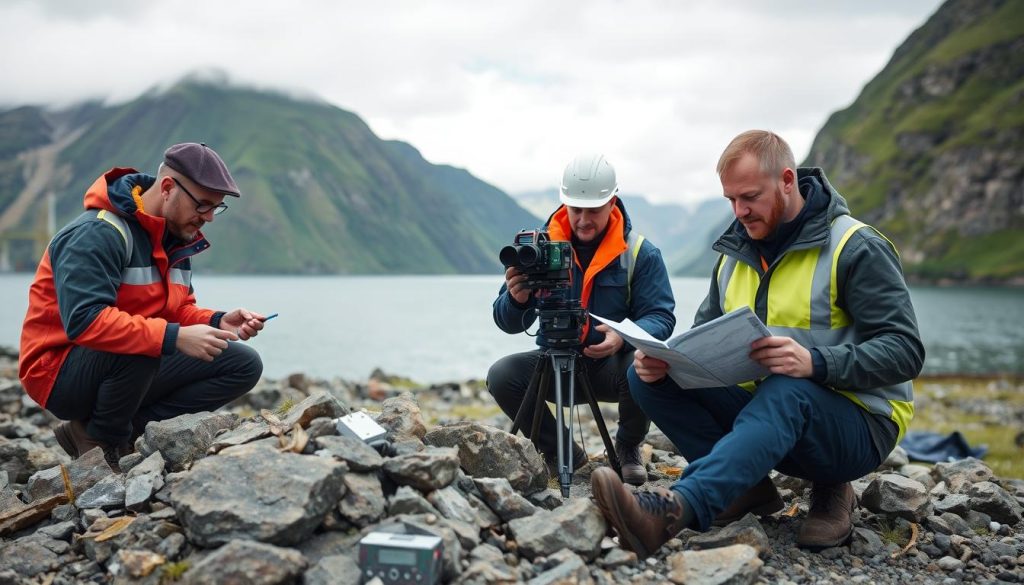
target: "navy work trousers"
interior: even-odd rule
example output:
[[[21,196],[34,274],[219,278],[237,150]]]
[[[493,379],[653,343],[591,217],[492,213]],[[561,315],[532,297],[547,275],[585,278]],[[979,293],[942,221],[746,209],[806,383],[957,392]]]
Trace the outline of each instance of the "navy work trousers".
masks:
[[[617,353],[604,359],[594,359],[583,356],[576,357],[576,365],[584,368],[596,401],[618,403],[619,418],[616,439],[628,446],[638,445],[646,436],[650,426],[650,421],[638,405],[633,400],[626,377],[626,370],[633,361],[633,351]],[[522,430],[525,436],[531,431],[534,404],[522,405],[538,360],[544,359],[549,363],[544,366],[550,370],[552,360],[540,349],[506,356],[491,366],[487,376],[487,388],[507,416],[514,420],[521,406],[525,406],[526,412]],[[539,450],[551,459],[556,456],[557,423],[550,411],[544,409],[536,442]],[[586,404],[582,389],[576,383],[574,400],[575,404]],[[554,402],[555,397],[553,376],[548,401]],[[568,387],[563,383],[563,399],[568,401]]]
[[[861,408],[839,393],[808,380],[779,375],[768,376],[752,394],[737,386],[721,388],[681,389],[670,378],[650,385],[642,382],[630,366],[627,376],[635,400],[690,463],[683,475],[671,488],[683,496],[693,512],[699,529],[706,530],[716,516],[747,490],[766,477],[773,468],[788,475],[830,485],[858,479],[878,467],[881,462]]]
[[[189,357],[179,352],[169,356],[155,357],[117,354],[98,351],[79,346],[73,348],[63,364],[45,408],[62,420],[87,420],[87,432],[93,438],[109,445],[122,445],[134,435],[141,433],[148,422],[168,419],[182,414],[214,410],[244,394],[254,387],[262,373],[262,361],[255,350],[243,343],[229,342],[227,348],[211,362]]]

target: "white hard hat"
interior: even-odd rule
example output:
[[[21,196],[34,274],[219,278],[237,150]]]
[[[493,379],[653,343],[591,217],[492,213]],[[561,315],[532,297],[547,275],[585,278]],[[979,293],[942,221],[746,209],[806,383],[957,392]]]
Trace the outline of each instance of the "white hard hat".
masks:
[[[590,208],[600,207],[608,202],[617,193],[618,189],[615,171],[602,154],[582,154],[573,158],[564,170],[560,190],[560,201],[567,206],[573,207]]]

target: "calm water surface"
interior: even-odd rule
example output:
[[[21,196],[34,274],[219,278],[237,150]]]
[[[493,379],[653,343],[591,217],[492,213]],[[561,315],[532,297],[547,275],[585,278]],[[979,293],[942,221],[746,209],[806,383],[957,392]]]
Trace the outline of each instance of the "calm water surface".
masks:
[[[299,277],[273,276],[197,276],[193,279],[200,305],[223,310],[243,306],[266,313],[280,313],[252,343],[264,357],[266,376],[277,378],[299,371],[321,377],[364,378],[376,367],[426,383],[484,377],[490,364],[504,354],[533,348],[533,340],[524,334],[510,335],[498,331],[491,318],[491,304],[501,283],[500,277],[478,276]],[[926,373],[1024,373],[1024,294],[1018,289],[913,287],[912,293],[927,351]],[[17,347],[31,274],[0,274],[0,345]],[[677,278],[672,280],[680,331],[688,327],[708,285],[704,278]]]

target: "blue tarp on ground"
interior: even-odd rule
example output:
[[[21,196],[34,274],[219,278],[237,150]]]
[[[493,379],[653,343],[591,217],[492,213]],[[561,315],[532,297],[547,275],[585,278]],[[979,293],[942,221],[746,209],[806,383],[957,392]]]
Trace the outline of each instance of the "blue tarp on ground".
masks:
[[[959,431],[955,431],[948,435],[926,431],[908,431],[899,445],[907,452],[909,460],[933,463],[954,461],[970,457],[981,458],[988,452],[988,446],[983,444],[976,447],[971,447]]]

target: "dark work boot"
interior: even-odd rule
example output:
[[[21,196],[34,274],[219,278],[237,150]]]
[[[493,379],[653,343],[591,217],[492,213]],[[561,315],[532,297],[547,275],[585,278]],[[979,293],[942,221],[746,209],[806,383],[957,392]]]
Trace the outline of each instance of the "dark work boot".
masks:
[[[856,504],[856,497],[850,482],[827,486],[816,483],[812,485],[810,510],[797,536],[797,544],[802,547],[813,549],[822,549],[838,546],[846,542],[852,532],[852,513]]]
[[[742,494],[727,508],[720,513],[713,521],[714,526],[725,526],[744,517],[748,513],[752,513],[758,516],[766,516],[781,510],[784,504],[771,478],[767,476],[758,483]]]
[[[104,458],[113,470],[119,474],[120,470],[118,463],[122,452],[126,452],[127,446],[121,447],[112,446],[92,438],[86,431],[86,426],[83,421],[74,420],[61,422],[54,430],[55,438],[64,451],[75,460],[94,448],[100,448],[103,452]]]
[[[675,492],[659,487],[652,491],[632,491],[625,487],[615,472],[610,467],[602,467],[595,470],[591,477],[593,495],[601,512],[619,534],[621,546],[636,553],[640,559],[648,557],[684,528],[690,515],[686,514],[685,502],[681,496]]]
[[[615,440],[615,449],[621,468],[622,481],[637,486],[643,485],[648,479],[646,470],[642,462],[639,445],[627,445],[621,441]]]

